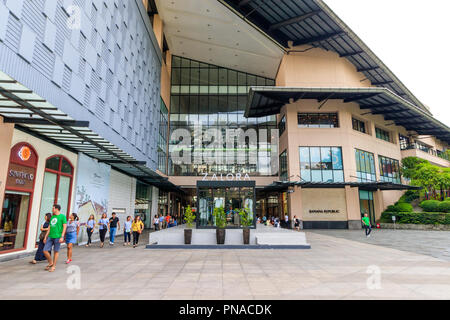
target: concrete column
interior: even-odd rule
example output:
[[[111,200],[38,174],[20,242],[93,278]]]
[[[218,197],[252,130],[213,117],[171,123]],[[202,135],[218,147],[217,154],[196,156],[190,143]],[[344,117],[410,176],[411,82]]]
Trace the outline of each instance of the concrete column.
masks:
[[[352,188],[349,186],[345,186],[345,194],[347,207],[348,225],[348,229],[361,229],[361,214],[360,209],[359,192],[359,188]]]
[[[302,195],[302,190],[300,187],[296,187],[294,193],[289,194],[289,218],[292,222],[293,217],[296,216],[301,220],[303,219]]]
[[[380,218],[382,213],[384,209],[384,205],[383,192],[379,190],[375,192],[373,192],[374,198],[374,204],[375,216],[376,220]]]
[[[151,219],[153,222],[153,218],[155,217],[155,215],[159,214],[158,209],[159,190],[158,188],[153,186],[152,189],[152,200],[151,215]]]

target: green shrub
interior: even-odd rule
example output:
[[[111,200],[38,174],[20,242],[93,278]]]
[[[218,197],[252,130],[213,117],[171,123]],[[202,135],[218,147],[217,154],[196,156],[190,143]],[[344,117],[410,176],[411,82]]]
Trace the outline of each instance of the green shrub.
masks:
[[[429,212],[439,212],[439,205],[441,202],[437,200],[424,200],[420,205],[420,206],[424,211]]]
[[[394,205],[389,205],[391,206],[388,206],[385,212],[398,212],[398,208]]]
[[[409,203],[398,203],[395,207],[397,208],[397,212],[407,212],[409,213],[413,211],[413,206]]]
[[[420,213],[416,212],[409,213],[403,212],[399,212],[395,213],[391,212],[383,212],[380,219],[380,223],[392,223],[392,215],[396,216],[396,223],[405,224],[437,224],[450,225],[450,214],[448,213],[423,212]]]
[[[410,203],[416,199],[419,198],[419,195],[417,191],[408,190],[399,200],[398,203]]]
[[[447,197],[447,199],[446,197],[444,201],[450,201],[450,197]]]
[[[441,212],[446,213],[450,213],[450,201],[444,201],[440,203],[438,207],[440,213]]]

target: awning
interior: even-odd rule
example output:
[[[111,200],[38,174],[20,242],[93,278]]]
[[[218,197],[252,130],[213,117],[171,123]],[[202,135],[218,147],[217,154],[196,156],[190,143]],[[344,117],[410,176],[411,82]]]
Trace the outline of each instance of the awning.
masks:
[[[359,104],[360,109],[367,110],[370,114],[377,115],[383,115],[386,121],[392,121],[392,124],[402,126],[409,131],[414,131],[421,135],[432,135],[443,141],[450,143],[450,128],[430,115],[391,91],[385,88],[370,87],[366,88],[325,88],[271,87],[250,87],[249,96],[245,117],[259,117],[281,113],[280,110],[285,104],[289,104],[291,99],[294,101],[310,99],[314,99],[319,102],[324,103],[329,100],[342,100],[346,103],[354,102]]]
[[[289,190],[289,188],[300,187],[304,189],[337,189],[344,188],[347,186],[354,188],[358,188],[365,191],[375,191],[382,190],[380,191],[393,190],[421,190],[421,187],[411,186],[410,185],[398,184],[390,182],[307,182],[303,181],[295,182],[281,181],[277,181],[257,191],[265,193],[280,192],[285,192]]]
[[[50,103],[4,73],[0,71],[0,115],[5,123],[13,123],[22,130],[76,153],[81,152],[101,162],[107,163],[114,168],[127,174],[140,179],[144,182],[160,187],[165,190],[174,191],[182,191],[166,179],[146,166],[146,162],[137,160],[89,128],[89,121],[76,120],[61,111]]]
[[[358,36],[321,0],[219,0],[237,13],[241,18],[257,27],[262,32],[285,48],[289,48],[290,41],[295,46],[305,45],[311,48],[321,48],[328,51],[332,51],[347,59],[375,86],[388,88],[393,92],[429,113],[426,108]]]

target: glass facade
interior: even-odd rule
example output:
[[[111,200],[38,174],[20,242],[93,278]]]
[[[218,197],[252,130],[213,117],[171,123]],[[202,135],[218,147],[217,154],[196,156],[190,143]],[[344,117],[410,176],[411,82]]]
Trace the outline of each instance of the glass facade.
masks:
[[[158,151],[158,170],[167,175],[167,162],[166,164],[167,158],[168,126],[168,110],[163,100],[161,99],[160,115],[159,124],[159,128]]]
[[[170,130],[171,134],[177,129],[187,129],[191,135],[191,146],[192,164],[173,164],[169,159],[169,174],[176,176],[195,176],[207,173],[245,173],[255,176],[271,175],[270,168],[270,155],[271,129],[277,129],[276,115],[258,118],[245,118],[244,113],[247,103],[247,94],[250,86],[275,86],[275,80],[257,76],[188,59],[174,56],[172,63],[170,119]],[[235,148],[231,150],[234,157],[244,152],[246,160],[245,164],[209,164],[204,161],[200,164],[194,164],[194,151],[201,151],[193,146],[195,127],[201,125],[203,134],[209,129],[220,129],[225,137],[225,129],[255,129],[258,134],[257,164],[251,164],[248,158],[249,148],[238,149],[235,141]],[[210,141],[202,143],[202,151],[209,150],[213,152],[231,151],[226,148],[225,138],[222,148],[208,148]],[[179,141],[170,140],[169,151],[175,150]]]
[[[362,150],[356,149],[355,153],[356,157],[357,172],[357,176],[358,182],[373,182],[377,181],[376,178],[376,174],[374,158],[374,154]]]
[[[342,151],[341,147],[299,147],[300,163],[301,181],[312,182],[344,182],[344,172],[342,155]]]
[[[298,124],[299,128],[338,128],[339,126],[338,113],[298,113]]]
[[[401,179],[399,161],[397,160],[381,156],[379,156],[380,178],[381,181],[386,182],[398,183],[399,184],[401,183]]]

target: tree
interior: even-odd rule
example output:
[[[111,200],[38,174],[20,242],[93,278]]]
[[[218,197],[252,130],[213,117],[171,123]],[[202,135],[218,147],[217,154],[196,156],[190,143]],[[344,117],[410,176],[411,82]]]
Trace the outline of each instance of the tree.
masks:
[[[416,186],[423,187],[430,197],[435,199],[439,198],[438,194],[442,197],[444,197],[444,190],[447,190],[450,186],[450,169],[436,166],[429,163],[428,161],[414,157],[409,157],[402,160],[402,173],[404,177],[410,179],[412,185]]]

